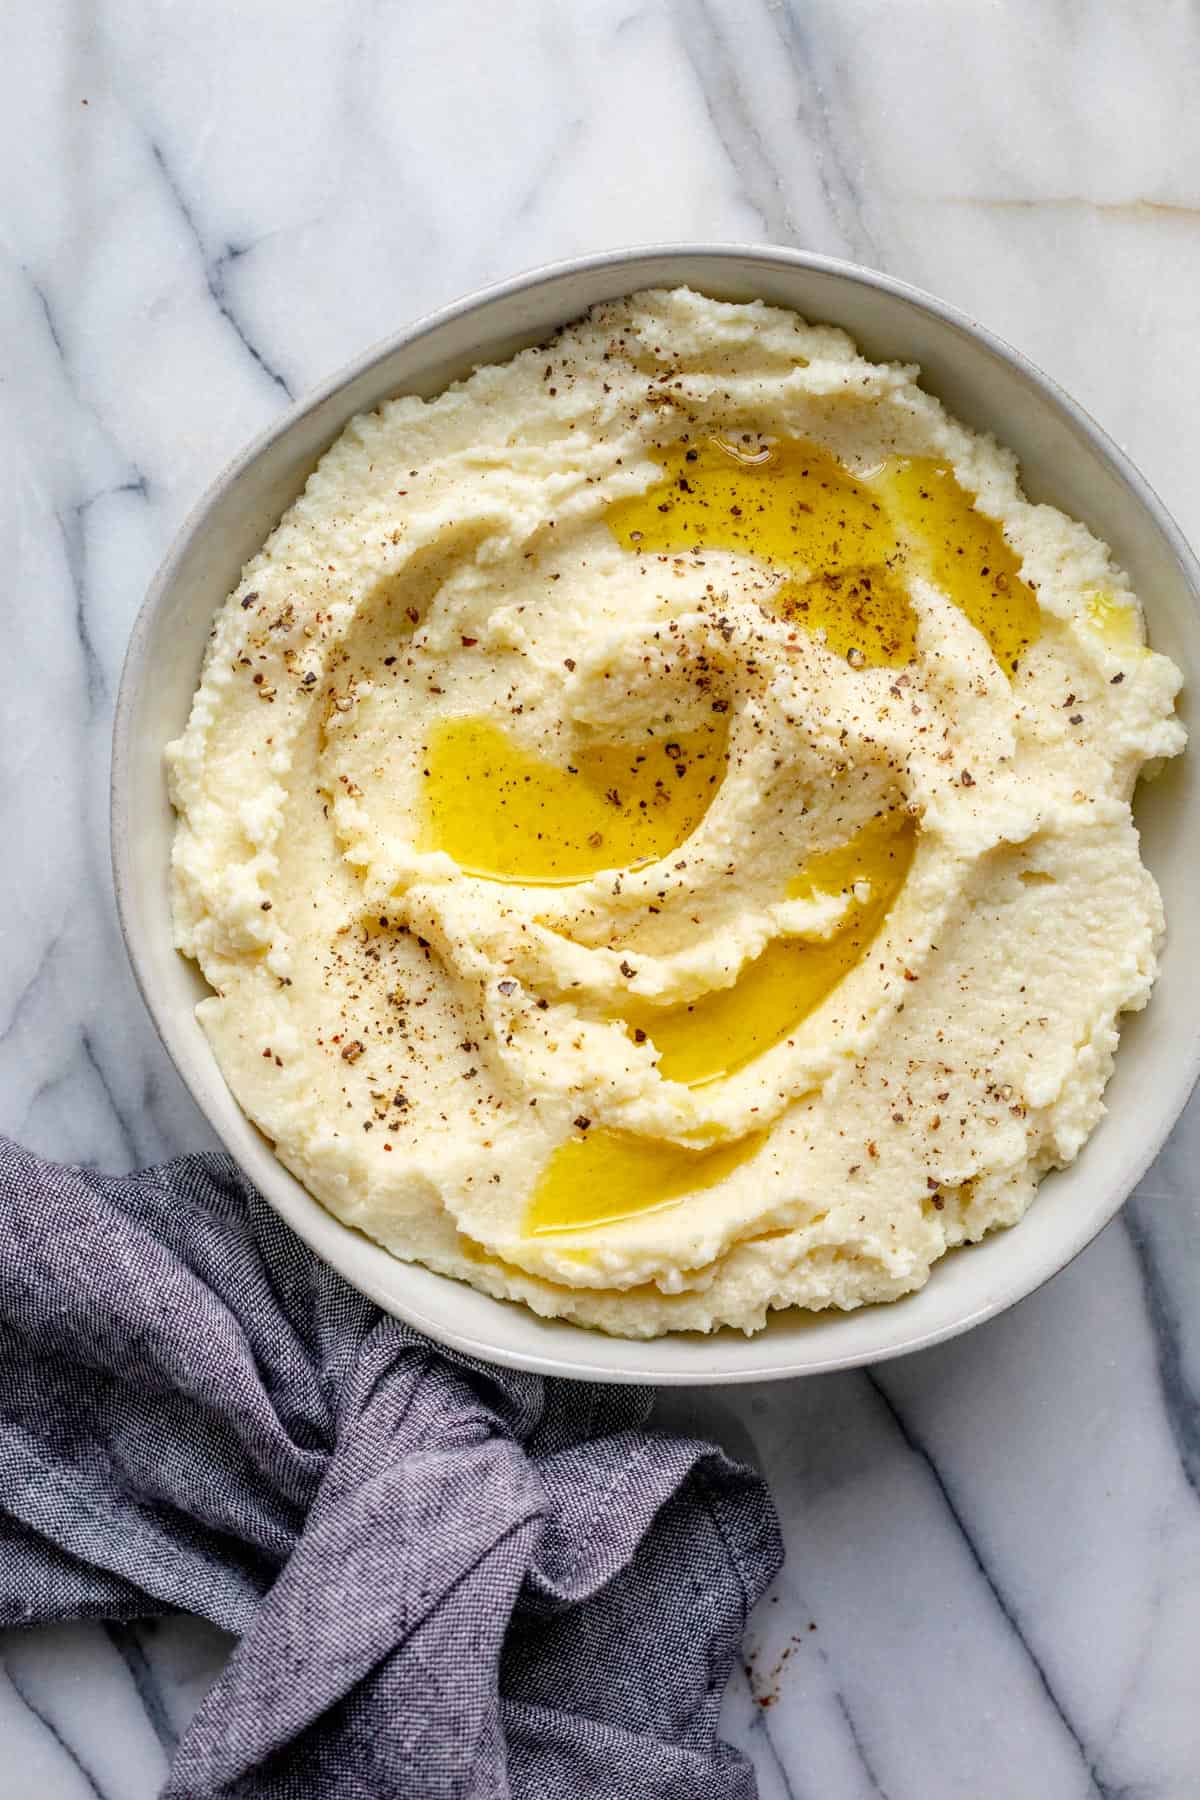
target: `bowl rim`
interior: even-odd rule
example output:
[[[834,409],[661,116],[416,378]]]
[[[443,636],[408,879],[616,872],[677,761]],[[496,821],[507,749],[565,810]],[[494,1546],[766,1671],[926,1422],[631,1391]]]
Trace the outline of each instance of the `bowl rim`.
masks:
[[[118,921],[137,987],[164,1050],[197,1108],[235,1162],[241,1162],[182,1065],[165,1002],[161,1001],[133,915],[134,870],[126,799],[133,756],[132,732],[139,685],[155,621],[201,522],[266,450],[344,388],[393,355],[481,308],[566,277],[596,275],[654,259],[685,259],[713,264],[746,260],[841,278],[913,306],[953,333],[981,346],[1031,384],[1109,466],[1157,528],[1178,565],[1196,612],[1200,610],[1200,561],[1168,508],[1129,457],[1087,410],[1031,359],[963,310],[908,282],[853,261],[777,245],[730,240],[646,242],[540,264],[470,292],[424,314],[377,341],[298,398],[227,461],[186,512],[148,586],[130,629],[114,707],[109,799],[110,847]],[[898,1343],[827,1354],[798,1365],[785,1354],[759,1368],[720,1367],[720,1337],[680,1332],[636,1343],[650,1360],[658,1343],[695,1338],[698,1369],[617,1368],[590,1362],[586,1352],[568,1364],[553,1354],[494,1346],[472,1330],[457,1330],[441,1316],[405,1303],[343,1264],[319,1238],[329,1234],[264,1188],[265,1200],[319,1257],[386,1310],[451,1349],[485,1362],[547,1375],[617,1384],[646,1382],[661,1386],[730,1385],[830,1373],[905,1356],[950,1340],[1020,1303],[1066,1269],[1115,1217],[1168,1138],[1200,1075],[1200,1025],[1180,1063],[1162,1128],[1143,1139],[1103,1205],[1091,1211],[1046,1267],[1033,1267],[957,1318],[915,1331]],[[360,1235],[308,1195],[321,1218],[334,1226],[333,1244]],[[567,1321],[555,1321],[577,1334],[582,1345],[605,1335]]]

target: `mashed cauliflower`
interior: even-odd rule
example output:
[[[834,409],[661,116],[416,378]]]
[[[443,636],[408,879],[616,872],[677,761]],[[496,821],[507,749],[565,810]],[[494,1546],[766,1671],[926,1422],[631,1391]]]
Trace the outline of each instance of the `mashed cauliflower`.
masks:
[[[212,985],[198,1012],[232,1090],[284,1162],[328,1209],[396,1254],[551,1314],[629,1336],[762,1325],[772,1307],[851,1308],[916,1290],[946,1249],[1020,1219],[1044,1171],[1072,1160],[1101,1116],[1122,1012],[1146,1004],[1163,924],[1157,887],[1141,863],[1130,801],[1142,765],[1181,750],[1175,666],[1146,647],[1139,604],[1106,547],[1079,524],[1022,496],[1012,455],[950,419],[907,367],[866,362],[843,333],[763,305],[725,305],[681,288],[600,306],[545,346],[476,373],[431,402],[402,397],[350,423],[219,612],[186,732],[167,754],[178,823],[173,869],[176,940]]]

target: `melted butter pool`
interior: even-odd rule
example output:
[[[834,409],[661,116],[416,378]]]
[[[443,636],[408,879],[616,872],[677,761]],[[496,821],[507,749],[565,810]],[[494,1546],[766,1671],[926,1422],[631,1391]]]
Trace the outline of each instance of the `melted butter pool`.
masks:
[[[844,656],[856,650],[867,664],[905,664],[915,654],[915,621],[908,598],[887,567],[901,552],[894,526],[879,498],[829,453],[798,441],[782,441],[755,454],[719,437],[671,446],[658,455],[664,477],[644,494],[616,502],[607,513],[610,528],[624,548],[647,553],[674,553],[695,547],[739,551],[773,567],[805,571],[769,596],[769,607],[813,632],[821,629],[831,650]]]
[[[1008,544],[998,523],[976,508],[973,496],[961,486],[948,466],[932,460],[912,458],[891,460],[872,481],[906,535],[915,567],[945,593],[987,641],[1000,668],[1009,675],[1017,671],[1021,658],[1041,634],[1041,615],[1034,592],[1020,575],[1020,562]]]
[[[1086,618],[1091,627],[1113,648],[1141,648],[1143,642],[1140,618],[1136,608],[1105,591],[1098,590],[1088,596],[1086,606]]]
[[[773,568],[797,572],[763,601],[768,608],[812,633],[820,633],[830,650],[864,666],[897,666],[915,657],[915,617],[903,580],[909,565],[939,587],[983,635],[1004,672],[1010,675],[1041,630],[1038,603],[997,523],[981,512],[948,466],[929,459],[892,458],[868,478],[855,476],[827,451],[798,440],[783,440],[756,450],[718,436],[670,446],[657,454],[663,478],[643,494],[614,502],[606,517],[621,546],[635,552],[659,554],[709,548],[745,553]]]
[[[667,726],[638,742],[590,746],[558,763],[521,748],[502,728],[483,717],[465,716],[442,720],[430,735],[422,768],[424,819],[419,849],[446,851],[467,873],[491,880],[535,884],[575,883],[603,870],[635,867],[669,854],[698,826],[723,775],[726,733],[722,723],[679,734]]]
[[[778,938],[741,971],[734,984],[686,1005],[665,1009],[646,1006],[622,1014],[636,1040],[647,1039],[659,1053],[658,1071],[664,1078],[695,1087],[729,1075],[786,1038],[866,955],[882,927],[910,870],[916,843],[916,826],[905,813],[890,813],[869,822],[844,845],[813,857],[789,885],[788,898],[812,898],[821,894],[849,896],[846,912],[831,938],[816,941]]]
[[[718,1185],[759,1150],[766,1134],[760,1133],[712,1149],[694,1150],[667,1142],[609,1130],[590,1130],[567,1141],[552,1153],[540,1178],[522,1226],[529,1237],[611,1225],[680,1204],[689,1195]]]

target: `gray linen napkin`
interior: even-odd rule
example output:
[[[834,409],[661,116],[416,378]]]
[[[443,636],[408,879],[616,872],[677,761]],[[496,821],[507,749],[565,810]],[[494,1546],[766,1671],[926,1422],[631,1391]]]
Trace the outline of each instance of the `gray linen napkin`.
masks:
[[[0,1138],[0,1623],[133,1618],[181,1610],[200,1615],[241,1638],[230,1663],[183,1737],[165,1792],[175,1800],[237,1795],[262,1800],[502,1800],[605,1800],[753,1800],[756,1783],[746,1759],[716,1739],[717,1710],[748,1611],[781,1561],[777,1525],[763,1484],[711,1446],[644,1430],[648,1395],[497,1370],[439,1350],[379,1310],[313,1258],[224,1157],[202,1155],[121,1179],[46,1163]]]

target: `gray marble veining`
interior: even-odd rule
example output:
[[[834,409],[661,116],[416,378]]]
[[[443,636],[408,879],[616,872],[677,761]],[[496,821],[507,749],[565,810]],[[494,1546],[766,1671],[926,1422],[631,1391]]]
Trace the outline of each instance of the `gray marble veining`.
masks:
[[[0,1127],[45,1153],[120,1168],[207,1143],[207,1132],[160,1051],[128,975],[113,913],[106,844],[107,735],[124,642],[146,581],[188,507],[226,458],[295,396],[378,336],[462,291],[543,260],[620,243],[689,238],[767,239],[855,257],[934,290],[980,317],[1058,377],[1130,451],[1194,537],[1200,537],[1200,367],[1194,340],[1200,273],[1200,11],[1186,0],[1150,8],[1128,0],[532,0],[451,0],[439,7],[256,0],[237,7],[48,0],[0,18],[0,430],[5,472],[0,544],[9,584],[0,729]],[[789,1566],[756,1617],[727,1707],[728,1730],[755,1758],[763,1800],[1022,1800],[1092,1796],[1185,1800],[1200,1794],[1200,1219],[1195,1195],[1200,1112],[1194,1105],[1122,1216],[1071,1269],[1012,1313],[960,1341],[893,1366],[801,1384],[671,1396],[663,1414],[758,1454],[771,1474],[789,1541]],[[173,1741],[228,1648],[210,1629],[171,1620],[132,1628],[68,1627],[0,1638],[0,1800],[139,1800],[158,1791]]]

